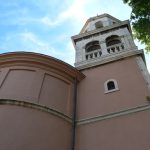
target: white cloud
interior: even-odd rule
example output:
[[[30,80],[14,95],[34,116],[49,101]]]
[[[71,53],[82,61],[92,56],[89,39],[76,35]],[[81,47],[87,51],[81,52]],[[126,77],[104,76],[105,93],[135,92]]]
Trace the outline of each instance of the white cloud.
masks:
[[[51,20],[49,16],[48,18],[48,15],[43,17],[43,18],[40,19],[40,21],[44,24],[48,26],[51,26],[58,25],[65,21],[70,19],[74,21],[75,24],[77,22],[75,21],[85,22],[87,17],[86,13],[86,9],[85,9],[87,4],[91,2],[93,0],[73,0],[75,1],[71,4],[73,5],[68,6],[70,7],[68,8],[64,11],[59,13],[59,15],[55,18],[57,19]]]
[[[66,44],[65,51],[64,55],[65,53],[64,57],[65,56],[63,59],[64,61],[72,65],[74,65],[75,59],[75,50],[71,41],[70,41]]]
[[[2,46],[6,49],[6,48],[10,50],[11,51],[19,51],[17,50],[26,51],[30,51],[34,52],[41,53],[54,56],[55,54],[57,57],[58,53],[57,55],[57,50],[56,50],[48,43],[44,41],[43,41],[36,36],[36,35],[31,32],[24,32],[22,33],[18,33],[11,35],[9,34],[5,39],[5,41],[4,41]]]
[[[105,13],[109,13],[117,17],[124,18],[120,16],[129,16],[130,10],[127,11],[128,7],[125,10],[122,6],[127,7],[123,4],[121,5],[122,1],[114,0],[105,1],[99,0],[70,0],[72,1],[65,0],[62,2],[64,6],[60,5],[60,0],[56,0],[55,2],[48,0],[43,4],[43,0],[39,0],[39,1],[33,5],[37,5],[40,11],[37,11],[37,13],[35,16],[35,10],[30,8],[26,7],[19,7],[18,3],[15,4],[14,8],[18,8],[16,9],[8,10],[7,13],[1,13],[0,16],[6,17],[11,16],[8,22],[2,21],[6,24],[20,25],[25,25],[20,28],[21,30],[16,30],[16,34],[8,33],[9,35],[1,44],[1,49],[7,49],[10,51],[14,51],[18,50],[29,51],[46,54],[46,55],[50,55],[57,58],[65,61],[73,65],[75,56],[75,51],[71,42],[70,37],[73,32],[75,33],[80,30],[88,18],[98,14]],[[58,25],[70,27],[62,34],[58,31],[63,31],[62,28],[55,28],[57,29],[56,33],[54,28],[51,35],[49,30],[51,27],[60,26]],[[22,30],[25,30],[24,27],[32,32],[23,32]],[[56,49],[57,45],[62,45],[61,49],[57,48]],[[33,31],[33,28],[37,26],[35,25],[39,25],[37,29]],[[150,71],[150,60],[147,65]],[[43,40],[42,38],[42,34],[46,34]],[[36,32],[40,27],[41,32]],[[115,7],[119,4],[120,7],[117,8]],[[123,9],[126,13],[121,13]],[[48,27],[48,29],[42,31],[46,27]],[[44,31],[48,31],[48,36]],[[55,7],[58,8],[55,12]],[[49,9],[51,6],[53,10]],[[59,32],[61,35],[57,35]],[[112,3],[112,5],[109,4]],[[35,34],[32,33],[35,32]]]
[[[65,46],[60,49],[58,49],[54,47],[48,42],[41,40],[38,36],[31,32],[29,32],[25,31],[27,32],[17,33],[12,35],[8,35],[4,42],[2,46],[3,48],[1,49],[9,49],[9,52],[14,51],[26,51],[30,52],[41,53],[43,54],[52,56],[62,60],[72,65],[74,64],[74,49],[72,45],[71,40],[68,42],[66,42]]]
[[[22,37],[19,39],[23,42],[25,49],[25,51],[30,51],[34,52],[41,53],[48,55],[54,56],[55,57],[59,57],[60,59],[61,55],[61,54],[59,50],[57,50],[50,45],[51,44],[40,39],[34,34],[30,32],[23,32],[25,33],[21,33],[17,36]],[[27,46],[27,47],[25,46],[26,44]]]

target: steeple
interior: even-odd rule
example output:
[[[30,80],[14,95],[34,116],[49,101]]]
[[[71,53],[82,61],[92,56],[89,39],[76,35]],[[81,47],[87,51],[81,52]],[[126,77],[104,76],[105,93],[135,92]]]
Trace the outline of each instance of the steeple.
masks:
[[[123,57],[139,53],[143,53],[140,51],[138,51],[137,47],[136,47],[134,42],[132,36],[131,28],[128,20],[122,21],[121,21],[114,17],[108,14],[103,14],[88,19],[84,26],[79,34],[72,37],[72,40],[76,51],[75,66],[79,69],[84,69],[89,67],[98,65],[111,61],[118,59],[121,57]]]

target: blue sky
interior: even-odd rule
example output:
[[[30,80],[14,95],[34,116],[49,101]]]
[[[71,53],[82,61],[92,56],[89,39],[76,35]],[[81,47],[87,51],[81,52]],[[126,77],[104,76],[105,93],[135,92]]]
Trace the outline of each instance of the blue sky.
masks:
[[[69,0],[22,0],[0,0],[0,53],[16,51],[30,51],[34,52],[41,53],[55,57],[73,65],[74,63],[75,51],[71,42],[70,37],[79,33],[82,27],[88,18],[95,16],[98,14],[107,13],[121,20],[126,20],[130,18],[131,8],[124,4],[123,4],[122,0]],[[146,55],[147,65],[150,71],[150,54]],[[144,48],[144,46],[136,42],[139,48]]]

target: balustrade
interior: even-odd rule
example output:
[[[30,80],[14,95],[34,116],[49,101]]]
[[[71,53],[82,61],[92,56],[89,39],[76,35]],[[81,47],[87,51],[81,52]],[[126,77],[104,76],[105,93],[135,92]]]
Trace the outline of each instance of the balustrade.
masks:
[[[123,50],[124,50],[124,45],[122,43],[118,43],[120,44],[117,44],[107,47],[107,51],[109,54],[119,52]]]
[[[99,50],[90,51],[92,52],[87,52],[85,56],[86,60],[92,59],[95,58],[101,57],[102,54],[101,49],[97,49]]]
[[[119,52],[124,50],[125,48],[123,44],[122,43],[118,43],[120,44],[117,44],[107,47],[107,53],[110,54]],[[101,57],[102,55],[102,50],[100,49],[98,49],[90,52],[86,52],[85,57],[86,60],[88,60]]]

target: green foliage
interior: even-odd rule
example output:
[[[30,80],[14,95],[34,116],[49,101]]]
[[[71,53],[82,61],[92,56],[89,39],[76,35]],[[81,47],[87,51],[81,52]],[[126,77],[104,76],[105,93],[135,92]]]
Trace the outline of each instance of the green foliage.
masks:
[[[150,96],[146,96],[147,101],[150,102]]]
[[[132,8],[131,19],[130,17],[131,21],[132,24],[135,37],[142,43],[146,45],[146,50],[150,52],[150,0],[123,0],[125,4],[126,3]]]

